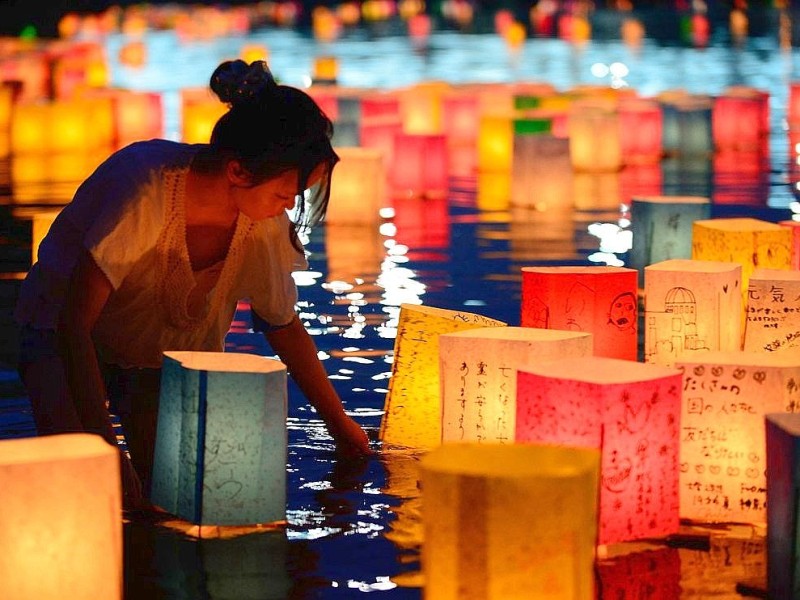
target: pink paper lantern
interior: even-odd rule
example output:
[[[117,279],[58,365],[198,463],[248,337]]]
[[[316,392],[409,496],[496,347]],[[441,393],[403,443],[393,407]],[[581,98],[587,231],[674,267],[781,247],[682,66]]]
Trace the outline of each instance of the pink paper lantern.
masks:
[[[390,180],[393,190],[400,195],[440,197],[446,195],[448,184],[448,158],[446,136],[442,134],[418,134],[398,133],[394,139],[394,155],[390,170]]]
[[[359,128],[359,139],[361,147],[377,149],[381,151],[384,157],[384,163],[389,169],[389,165],[393,164],[394,156],[395,137],[402,133],[402,123],[399,116],[373,116],[366,119],[362,118]]]
[[[475,144],[478,136],[479,111],[479,100],[476,95],[464,93],[451,93],[442,98],[444,130],[448,137],[448,145]]]
[[[656,101],[636,99],[627,99],[620,102],[618,109],[619,117],[621,151],[623,164],[653,164],[659,162],[663,154],[662,141],[663,118],[660,105]]]
[[[760,148],[762,132],[762,101],[756,97],[746,97],[723,95],[715,98],[712,111],[712,131],[715,147],[719,150],[754,150]]]
[[[681,374],[678,370],[659,366],[594,356],[547,362],[517,369],[517,410],[516,441],[534,442],[596,448],[602,451],[601,471],[599,543],[604,544],[655,536],[665,536],[677,531],[679,526],[678,485],[678,460],[681,401]]]
[[[637,324],[638,306],[636,270],[622,267],[589,266],[585,267],[523,267],[521,326],[588,332],[594,335],[594,355],[635,361],[637,357]]]

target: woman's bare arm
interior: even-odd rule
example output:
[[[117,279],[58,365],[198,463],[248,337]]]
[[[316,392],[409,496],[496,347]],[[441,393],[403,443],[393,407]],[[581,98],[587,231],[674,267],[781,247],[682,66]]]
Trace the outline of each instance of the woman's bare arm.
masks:
[[[333,387],[317,354],[317,349],[312,339],[299,319],[295,317],[289,325],[265,333],[266,339],[287,367],[289,373],[321,417],[335,441],[340,452],[351,455],[366,455],[370,453],[368,438],[359,425],[345,414],[340,398]]]

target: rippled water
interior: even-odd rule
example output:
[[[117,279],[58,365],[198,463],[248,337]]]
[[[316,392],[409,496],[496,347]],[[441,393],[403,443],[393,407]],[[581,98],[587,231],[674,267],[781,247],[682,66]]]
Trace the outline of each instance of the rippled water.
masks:
[[[677,87],[694,93],[717,94],[730,85],[753,85],[771,92],[772,126],[770,166],[756,178],[715,172],[713,163],[686,165],[663,161],[660,193],[726,197],[727,203],[715,206],[716,214],[752,215],[773,220],[789,218],[792,197],[783,123],[789,83],[796,72],[798,52],[779,49],[775,36],[749,39],[737,48],[722,42],[703,49],[645,41],[637,50],[617,40],[591,41],[579,48],[557,39],[530,40],[518,55],[511,54],[498,36],[435,32],[424,52],[413,47],[406,36],[353,33],[333,44],[322,44],[291,30],[265,30],[242,37],[182,43],[169,31],[147,34],[148,62],[141,70],[113,64],[113,85],[163,92],[167,116],[166,137],[178,138],[178,90],[203,86],[219,61],[237,56],[245,43],[266,45],[274,73],[285,83],[306,86],[315,56],[328,53],[339,57],[342,86],[394,88],[429,79],[462,82],[548,81],[563,90],[579,84],[612,82],[592,75],[592,65],[622,63],[629,69],[624,81],[646,96]],[[623,213],[614,199],[575,212],[571,217],[543,223],[516,220],[506,212],[486,214],[475,209],[475,180],[455,178],[445,200],[405,200],[394,204],[394,215],[383,219],[382,226],[346,227],[321,226],[309,238],[310,272],[298,277],[303,314],[348,411],[376,438],[388,380],[399,304],[413,302],[480,313],[513,324],[519,324],[520,266],[535,264],[563,264],[605,259],[624,262],[626,254],[612,243]],[[420,536],[417,455],[389,452],[359,464],[337,464],[327,435],[296,389],[290,386],[288,526],[285,531],[255,533],[224,539],[195,540],[151,522],[133,521],[126,526],[126,586],[129,598],[351,598],[364,591],[394,598],[420,597],[418,568]],[[744,528],[734,540],[713,539],[710,548],[702,551],[656,545],[600,565],[599,571],[605,598],[737,598],[735,583],[764,575],[764,541]],[[269,353],[259,338],[249,333],[244,310],[228,338],[229,349]],[[107,39],[108,56],[114,61],[125,37]],[[601,237],[605,224],[612,229],[611,239]]]

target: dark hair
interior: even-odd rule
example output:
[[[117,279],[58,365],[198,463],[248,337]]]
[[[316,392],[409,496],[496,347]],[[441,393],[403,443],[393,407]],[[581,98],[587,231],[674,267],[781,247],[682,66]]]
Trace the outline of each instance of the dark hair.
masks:
[[[299,174],[298,204],[293,232],[295,241],[297,229],[305,229],[318,223],[324,218],[330,195],[330,178],[334,166],[339,159],[330,142],[333,131],[332,122],[309,95],[298,89],[277,83],[263,60],[248,64],[241,60],[221,62],[210,78],[210,89],[230,108],[215,124],[210,141],[211,148],[219,154],[232,157],[239,161],[252,177],[254,186],[290,170],[297,169]],[[312,171],[321,164],[326,165],[326,174],[307,199],[303,195]]]

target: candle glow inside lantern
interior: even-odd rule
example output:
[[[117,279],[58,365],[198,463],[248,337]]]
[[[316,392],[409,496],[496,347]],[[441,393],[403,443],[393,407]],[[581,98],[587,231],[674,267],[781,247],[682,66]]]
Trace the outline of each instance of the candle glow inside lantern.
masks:
[[[747,296],[744,350],[767,352],[800,346],[800,309],[797,305],[797,300],[800,296],[800,272],[758,268],[753,273],[749,281]]]
[[[247,525],[285,520],[286,478],[287,408],[286,367],[279,361],[249,354],[208,352],[165,352],[164,357],[151,500],[167,511],[197,525]]]
[[[516,442],[532,442],[596,448],[601,450],[599,543],[604,544],[676,533],[679,525],[678,498],[678,435],[681,406],[681,373],[677,370],[660,366],[595,356],[530,364],[518,370]]]
[[[481,599],[514,600],[589,600],[594,598],[593,564],[597,519],[597,496],[599,453],[595,450],[522,444],[465,444],[446,444],[428,453],[421,461],[423,543],[421,555],[425,597],[441,600],[476,600]]]
[[[791,264],[792,248],[792,231],[773,223],[751,218],[721,218],[695,221],[693,225],[692,258],[702,260],[737,262],[742,265],[742,283],[743,303],[745,303],[748,285],[750,276],[756,267],[775,269],[789,269]]]
[[[657,163],[662,158],[663,119],[660,105],[653,100],[633,99],[626,99],[620,102],[618,110],[619,114],[620,137],[622,160],[624,164],[648,164]]]
[[[715,352],[678,362],[676,366],[684,372],[680,443],[680,518],[710,522],[733,522],[764,524],[767,518],[766,445],[764,419],[766,414],[798,411],[800,404],[800,355],[793,351],[769,353],[739,352]]]
[[[512,179],[511,202],[514,206],[536,207],[541,210],[566,206],[572,206],[573,174],[569,151],[569,141],[544,133],[529,135],[514,135],[514,153],[512,167]]]
[[[341,159],[336,168],[336,177],[332,179],[331,194],[325,219],[326,223],[337,224],[376,223],[380,219],[379,210],[385,205],[386,191],[386,176],[382,152],[373,148],[340,147],[335,150]]]
[[[440,445],[442,436],[441,421],[439,350],[439,338],[441,334],[482,327],[503,327],[505,323],[473,313],[406,304],[402,304],[394,347],[394,358],[388,392],[385,399],[384,415],[381,424],[380,439],[388,444],[416,448],[430,448]]]
[[[399,133],[394,137],[393,162],[390,174],[390,181],[393,192],[401,195],[441,197],[446,194],[448,187],[448,158],[446,138],[445,134],[415,134]]]
[[[526,327],[490,327],[439,335],[442,412],[442,441],[513,442],[515,434],[516,404],[516,371],[519,367],[541,361],[587,356],[592,354],[592,336],[587,333],[539,329]]]
[[[766,431],[767,491],[769,502],[767,509],[767,568],[768,598],[795,598],[800,596],[800,562],[797,551],[799,542],[798,535],[800,496],[800,414],[767,414],[765,419]]]
[[[763,126],[762,122],[763,100],[756,96],[746,97],[739,95],[730,95],[724,94],[715,98],[713,102],[712,119],[712,133],[715,147],[719,150],[757,150],[762,147],[763,139]]]
[[[513,140],[514,134],[512,113],[506,114],[482,114],[479,121],[478,146],[478,171],[499,172],[511,173],[513,161]]]
[[[645,267],[645,361],[665,365],[672,365],[677,360],[712,351],[735,351],[740,349],[742,304],[741,285],[741,267],[738,263],[679,259],[672,259]]]
[[[568,125],[572,165],[576,171],[593,172],[616,171],[622,167],[622,148],[620,134],[619,113],[605,103],[597,103],[591,100],[573,102],[568,119]]]
[[[637,274],[635,270],[622,267],[591,266],[587,267],[523,267],[521,325],[527,327],[587,332],[593,334],[594,355],[631,360],[637,360],[637,319],[638,309],[637,286]]]
[[[202,89],[186,88],[181,90],[181,140],[186,143],[208,143],[214,126],[219,118],[228,111],[228,107],[210,95],[209,91]]]
[[[118,450],[96,435],[75,433],[0,441],[0,487],[3,507],[0,513],[0,581],[4,600],[53,600],[68,597],[75,600],[122,599],[122,552],[121,491]]]
[[[631,227],[633,234],[632,248],[629,254],[629,266],[638,270],[640,274],[640,282],[643,282],[643,268],[649,265],[671,259],[690,259],[692,254],[692,225],[694,221],[708,219],[711,215],[711,205],[708,198],[695,196],[641,196],[632,198],[631,207]]]
[[[443,117],[442,113],[443,97],[452,88],[448,83],[436,81],[426,81],[414,85],[400,92],[400,112],[403,124],[403,131],[408,134],[434,135],[443,133]]]

